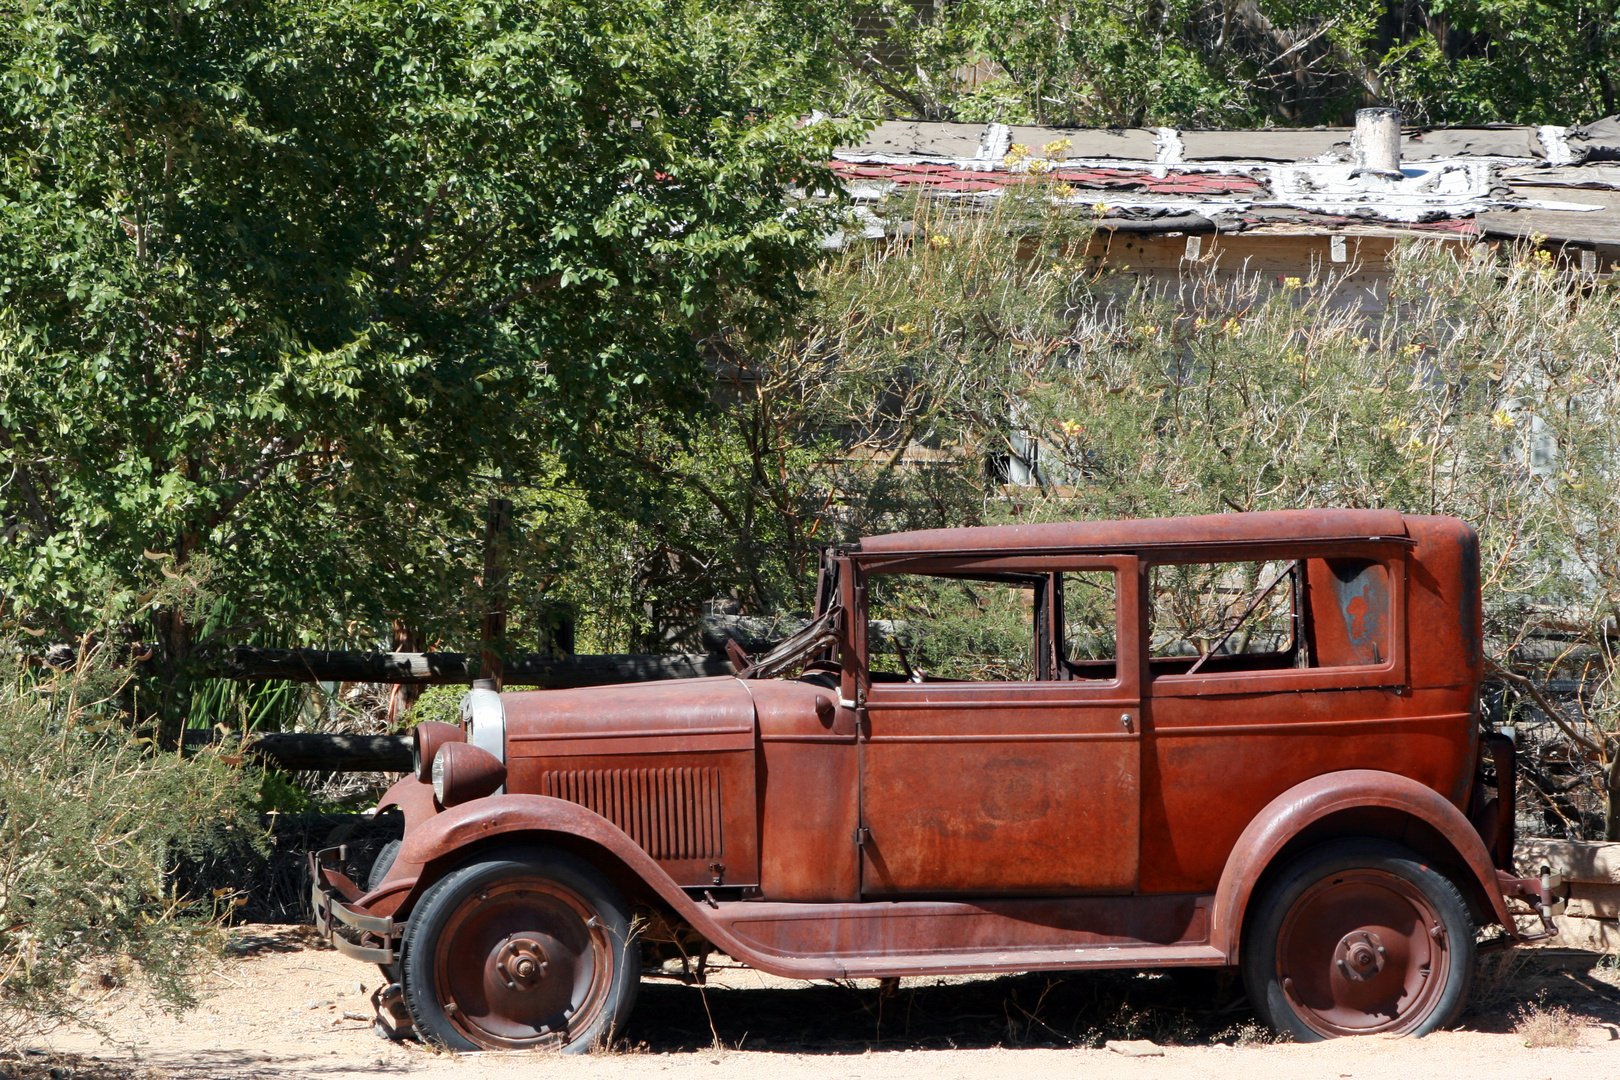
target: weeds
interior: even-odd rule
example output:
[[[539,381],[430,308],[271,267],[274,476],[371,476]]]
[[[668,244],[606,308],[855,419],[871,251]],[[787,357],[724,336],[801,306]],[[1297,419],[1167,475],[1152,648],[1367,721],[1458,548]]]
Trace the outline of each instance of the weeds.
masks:
[[[1513,1031],[1529,1048],[1573,1047],[1577,1045],[1584,1018],[1574,1016],[1566,1006],[1547,1004],[1545,991],[1534,1000],[1519,1007],[1514,1013]]]

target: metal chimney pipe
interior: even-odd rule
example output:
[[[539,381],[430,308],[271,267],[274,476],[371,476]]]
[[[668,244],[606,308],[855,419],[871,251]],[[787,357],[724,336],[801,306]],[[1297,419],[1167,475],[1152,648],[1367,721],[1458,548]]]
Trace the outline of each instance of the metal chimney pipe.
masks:
[[[1367,175],[1398,179],[1402,178],[1400,145],[1402,114],[1396,109],[1384,107],[1358,109],[1352,144],[1352,155],[1355,166],[1351,177]]]

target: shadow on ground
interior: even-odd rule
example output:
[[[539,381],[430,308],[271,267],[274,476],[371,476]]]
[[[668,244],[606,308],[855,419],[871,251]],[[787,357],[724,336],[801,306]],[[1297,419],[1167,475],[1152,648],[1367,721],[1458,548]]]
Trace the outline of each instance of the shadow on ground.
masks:
[[[720,1042],[729,1048],[804,1053],[862,1053],[870,1049],[965,1049],[999,1047],[1098,1047],[1107,1039],[1144,1039],[1184,1045],[1270,1041],[1271,1035],[1258,1025],[1231,976],[1207,970],[1169,974],[1122,972],[1014,975],[991,979],[885,989],[829,982],[790,988],[700,988],[662,980],[644,980],[633,1018],[623,1037],[630,1046],[660,1053],[699,1050]]]
[[[256,933],[249,930],[233,930],[225,947],[226,955],[233,958],[246,958],[272,953],[295,953],[309,951],[335,951],[334,947],[319,935],[313,926],[290,926],[271,933]]]
[[[1481,958],[1468,1009],[1459,1026],[1473,1030],[1498,1033],[1510,1033],[1523,1010],[1562,1006],[1574,1015],[1608,1027],[1612,1037],[1620,1038],[1620,970],[1615,965],[1616,957],[1581,949],[1550,948],[1546,949],[1523,949]]]
[[[1259,1023],[1233,973],[1205,969],[1170,972],[1107,972],[1076,974],[1035,974],[891,989],[827,983],[785,988],[696,987],[663,980],[645,980],[623,1045],[655,1052],[696,1051],[721,1043],[732,1049],[839,1054],[883,1050],[1018,1047],[1100,1047],[1107,1040],[1143,1039],[1183,1046],[1269,1042],[1277,1037]],[[1520,1007],[1559,1005],[1620,1035],[1620,975],[1601,954],[1579,950],[1528,950],[1482,958],[1470,1006],[1457,1027],[1499,1034],[1512,1031]]]

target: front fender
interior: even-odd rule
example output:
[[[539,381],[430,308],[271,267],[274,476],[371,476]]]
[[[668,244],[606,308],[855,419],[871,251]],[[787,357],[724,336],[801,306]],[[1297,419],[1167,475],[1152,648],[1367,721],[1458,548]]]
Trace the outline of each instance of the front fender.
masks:
[[[486,797],[444,811],[407,836],[397,856],[401,879],[410,878],[413,888],[398,909],[405,911],[437,876],[423,873],[429,865],[451,863],[456,855],[501,835],[549,833],[579,838],[609,851],[688,923],[723,952],[763,970],[803,977],[828,977],[816,966],[817,975],[807,976],[737,939],[726,927],[712,918],[710,910],[694,900],[638,845],[611,821],[576,803],[545,796],[510,794]]]
[[[1390,809],[1413,817],[1434,829],[1473,874],[1499,921],[1514,940],[1519,934],[1501,893],[1491,855],[1466,817],[1442,795],[1410,778],[1376,770],[1347,770],[1319,776],[1296,785],[1269,803],[1247,826],[1230,854],[1217,887],[1212,914],[1211,944],[1224,950],[1230,963],[1238,962],[1244,916],[1255,887],[1282,849],[1311,825],[1339,812],[1361,808]]]
[[[547,796],[508,794],[485,797],[445,810],[406,835],[397,860],[413,868],[425,868],[491,838],[513,833],[550,832],[577,837],[606,848],[669,903],[687,900],[684,892],[648,854],[612,822],[580,804]]]

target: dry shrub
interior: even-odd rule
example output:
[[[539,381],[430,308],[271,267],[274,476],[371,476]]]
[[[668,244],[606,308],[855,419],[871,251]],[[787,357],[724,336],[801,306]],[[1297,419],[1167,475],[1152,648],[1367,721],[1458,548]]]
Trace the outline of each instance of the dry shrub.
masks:
[[[212,755],[189,759],[157,750],[127,724],[128,674],[102,662],[99,650],[86,648],[72,668],[39,681],[24,670],[0,671],[0,890],[0,1049],[64,1022],[94,1025],[94,1008],[105,995],[122,986],[145,986],[163,1006],[177,1009],[192,1004],[194,979],[218,953],[220,917],[236,899],[229,887],[218,896],[191,897],[177,891],[173,874],[175,864],[216,844],[258,831],[241,770]]]
[[[1573,1015],[1566,1006],[1545,1004],[1545,995],[1538,995],[1537,999],[1521,1006],[1514,1012],[1514,1031],[1529,1048],[1572,1047],[1578,1045],[1580,1029],[1585,1019]]]

